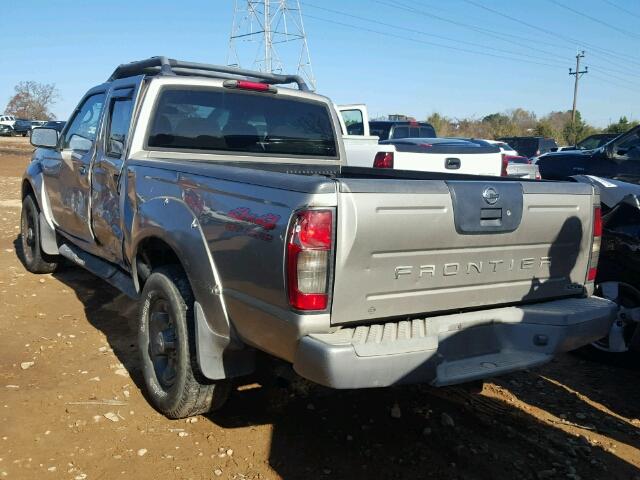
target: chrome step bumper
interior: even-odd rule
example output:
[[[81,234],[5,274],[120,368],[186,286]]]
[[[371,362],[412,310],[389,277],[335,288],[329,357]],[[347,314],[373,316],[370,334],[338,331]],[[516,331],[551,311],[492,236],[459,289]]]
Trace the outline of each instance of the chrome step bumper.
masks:
[[[320,384],[336,388],[357,388],[380,387],[404,383],[429,383],[440,386],[466,382],[539,365],[549,361],[555,353],[572,350],[606,336],[617,311],[615,303],[596,297],[557,300],[536,304],[508,307],[341,329],[332,333],[307,335],[300,340],[294,361],[294,369],[302,376]]]

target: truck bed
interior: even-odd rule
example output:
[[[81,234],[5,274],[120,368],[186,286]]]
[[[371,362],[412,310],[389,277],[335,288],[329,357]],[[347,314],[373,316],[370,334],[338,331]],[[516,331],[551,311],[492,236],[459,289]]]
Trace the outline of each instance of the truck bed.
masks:
[[[366,322],[381,318],[408,316],[538,301],[583,294],[592,238],[591,234],[594,196],[592,187],[575,183],[541,182],[494,177],[350,167],[328,167],[275,164],[230,164],[170,161],[165,165],[172,170],[265,187],[315,194],[333,193],[337,207],[337,231],[331,318],[331,324]],[[493,205],[483,200],[483,193],[488,187],[500,195]],[[162,167],[162,160],[153,160],[154,168]],[[204,187],[203,180],[189,180]]]

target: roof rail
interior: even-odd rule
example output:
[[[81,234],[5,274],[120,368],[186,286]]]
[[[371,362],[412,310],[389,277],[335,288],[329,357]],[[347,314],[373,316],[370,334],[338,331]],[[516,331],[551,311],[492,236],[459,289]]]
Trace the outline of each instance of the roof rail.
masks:
[[[311,91],[300,75],[283,75],[242,69],[234,67],[181,61],[161,56],[119,65],[109,78],[108,81],[139,75],[174,75],[237,79],[238,77],[243,78],[256,79],[268,84],[285,84],[296,83],[300,91]]]

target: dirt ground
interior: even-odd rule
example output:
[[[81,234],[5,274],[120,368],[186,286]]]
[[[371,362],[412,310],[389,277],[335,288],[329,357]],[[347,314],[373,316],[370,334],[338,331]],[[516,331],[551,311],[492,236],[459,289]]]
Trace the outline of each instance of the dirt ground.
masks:
[[[0,478],[17,479],[264,479],[421,479],[640,479],[640,385],[637,368],[613,367],[590,362],[576,355],[564,355],[543,368],[505,376],[485,384],[481,393],[475,394],[459,388],[435,390],[422,386],[360,391],[335,391],[262,373],[238,382],[228,405],[216,414],[170,422],[148,405],[142,391],[134,334],[136,304],[109,286],[77,268],[67,267],[52,275],[35,276],[26,272],[19,259],[20,179],[32,150],[25,139],[0,138]]]

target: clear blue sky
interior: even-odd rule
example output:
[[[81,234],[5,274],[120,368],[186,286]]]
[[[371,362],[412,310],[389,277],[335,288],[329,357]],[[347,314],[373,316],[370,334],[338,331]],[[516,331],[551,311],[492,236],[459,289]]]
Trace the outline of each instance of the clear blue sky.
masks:
[[[567,69],[575,64],[576,49],[584,49],[590,73],[582,78],[577,105],[587,121],[600,127],[622,115],[640,118],[640,1],[631,0],[302,0],[310,51],[319,91],[339,103],[368,103],[371,114],[406,113],[422,119],[435,110],[450,117],[482,116],[518,106],[540,114],[571,108],[573,81]],[[59,118],[66,118],[86,89],[105,80],[117,64],[156,55],[214,63],[226,63],[234,0],[112,0],[106,1],[32,0],[3,2],[0,14],[0,110],[8,102],[16,83],[24,79],[56,84],[62,97],[53,110]]]

